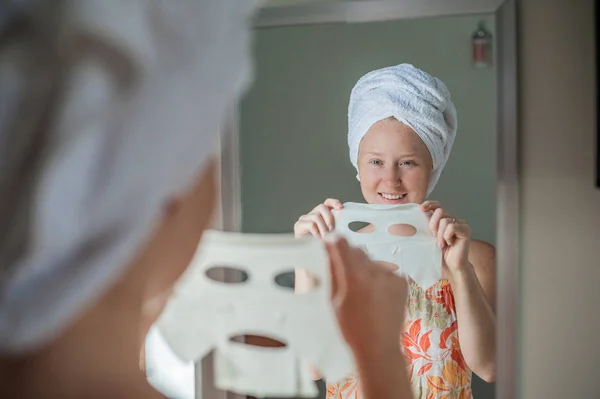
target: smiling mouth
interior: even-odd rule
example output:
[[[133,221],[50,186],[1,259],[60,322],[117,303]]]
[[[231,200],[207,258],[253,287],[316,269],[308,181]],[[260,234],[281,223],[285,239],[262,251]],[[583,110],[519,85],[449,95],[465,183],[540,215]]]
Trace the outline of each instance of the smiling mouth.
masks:
[[[405,201],[407,197],[407,193],[401,194],[377,193],[382,198],[384,202],[389,203],[400,203],[405,202]]]

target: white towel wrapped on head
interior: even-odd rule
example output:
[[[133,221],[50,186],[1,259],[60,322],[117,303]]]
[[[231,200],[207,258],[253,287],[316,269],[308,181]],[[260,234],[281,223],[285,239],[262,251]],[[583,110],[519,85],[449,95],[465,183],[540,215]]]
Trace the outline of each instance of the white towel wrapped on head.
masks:
[[[111,1],[93,0],[35,1],[35,7],[24,10],[28,23],[16,30],[7,26],[22,20],[6,18],[1,26],[14,36],[0,50],[0,71],[4,77],[0,89],[0,206],[0,255],[0,355],[30,352],[48,344],[110,288],[125,272],[161,217],[165,204],[191,186],[216,150],[221,120],[251,80],[250,35],[247,23],[261,1],[211,0],[178,1],[146,0]]]
[[[451,100],[450,92],[442,81],[409,64],[401,64],[396,66],[388,67],[370,72],[361,78],[356,84],[351,93],[348,114],[349,127],[348,140],[351,161],[358,171],[357,162],[360,142],[369,129],[377,122],[392,117],[412,128],[426,145],[432,157],[433,169],[427,195],[431,194],[448,159],[457,132],[457,116],[455,107]]]

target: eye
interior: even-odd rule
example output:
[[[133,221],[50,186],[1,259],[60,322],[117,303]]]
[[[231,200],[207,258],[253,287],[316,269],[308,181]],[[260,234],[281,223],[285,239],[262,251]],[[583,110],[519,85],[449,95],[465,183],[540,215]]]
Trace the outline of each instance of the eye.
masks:
[[[376,159],[372,160],[369,163],[373,165],[378,166],[382,165],[384,163],[380,160]]]
[[[415,161],[411,160],[404,160],[406,161],[401,161],[400,165],[403,166],[415,166],[418,164]]]

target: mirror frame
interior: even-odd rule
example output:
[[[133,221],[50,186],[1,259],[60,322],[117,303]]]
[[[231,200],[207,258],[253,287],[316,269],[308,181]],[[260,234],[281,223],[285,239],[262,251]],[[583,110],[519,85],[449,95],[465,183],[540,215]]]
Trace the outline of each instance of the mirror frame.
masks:
[[[497,147],[497,288],[497,373],[496,398],[516,398],[520,396],[519,362],[520,304],[520,247],[518,106],[517,23],[517,0],[362,0],[266,7],[259,11],[254,22],[254,28],[277,27],[331,23],[354,23],[474,14],[494,14],[496,19],[495,50],[498,88]],[[221,225],[224,230],[239,231],[241,227],[241,210],[239,156],[239,135],[237,110],[232,110],[221,129],[220,183],[221,211]],[[213,372],[211,361],[206,358],[197,374],[197,386],[202,386],[201,390],[196,389],[198,398],[201,391],[205,399],[241,399],[243,396],[216,390],[212,382]]]

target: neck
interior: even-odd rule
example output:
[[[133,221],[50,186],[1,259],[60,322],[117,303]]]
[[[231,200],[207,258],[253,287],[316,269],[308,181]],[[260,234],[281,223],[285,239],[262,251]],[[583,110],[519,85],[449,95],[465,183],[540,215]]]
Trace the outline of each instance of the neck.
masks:
[[[36,352],[17,358],[0,358],[0,397],[39,398],[105,398],[109,397],[130,398],[156,398],[161,397],[151,389],[139,367],[140,343],[139,333],[141,302],[141,289],[138,296],[134,287],[119,284],[70,326],[59,338]]]

